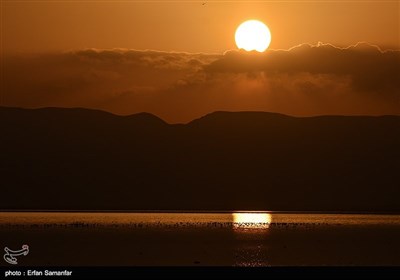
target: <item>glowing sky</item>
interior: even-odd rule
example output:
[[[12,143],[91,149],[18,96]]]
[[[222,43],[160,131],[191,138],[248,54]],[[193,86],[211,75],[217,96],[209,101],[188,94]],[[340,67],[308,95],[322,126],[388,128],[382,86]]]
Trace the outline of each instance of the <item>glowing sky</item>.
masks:
[[[234,35],[235,30],[240,23],[251,18],[259,19],[268,25],[273,35],[271,49],[288,48],[303,43],[315,43],[319,41],[345,46],[363,41],[378,45],[398,48],[400,44],[400,14],[399,1],[259,1],[255,2],[247,1],[109,1],[21,1],[7,0],[1,2],[1,16],[2,46],[4,52],[22,51],[35,52],[89,48],[111,48],[150,49],[166,51],[206,52],[221,52],[235,48]]]
[[[267,111],[302,116],[332,114],[352,115],[357,114],[379,115],[384,114],[400,114],[400,21],[399,1],[229,1],[66,1],[11,1],[1,1],[1,72],[0,105],[29,108],[52,107],[80,107],[100,109],[123,115],[144,112],[153,113],[169,122],[186,122],[214,111]],[[247,19],[257,19],[267,24],[272,34],[272,41],[266,53],[252,54],[237,51],[234,35],[237,27]]]

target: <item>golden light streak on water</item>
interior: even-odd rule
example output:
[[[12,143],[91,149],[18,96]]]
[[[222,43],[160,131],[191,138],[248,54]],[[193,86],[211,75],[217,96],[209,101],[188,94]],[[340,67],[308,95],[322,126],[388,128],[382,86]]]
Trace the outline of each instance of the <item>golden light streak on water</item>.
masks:
[[[242,213],[238,212],[232,214],[233,218],[233,224],[234,228],[258,229],[264,229],[269,228],[269,226],[271,222],[271,214],[267,213],[253,213],[251,212],[247,213]]]

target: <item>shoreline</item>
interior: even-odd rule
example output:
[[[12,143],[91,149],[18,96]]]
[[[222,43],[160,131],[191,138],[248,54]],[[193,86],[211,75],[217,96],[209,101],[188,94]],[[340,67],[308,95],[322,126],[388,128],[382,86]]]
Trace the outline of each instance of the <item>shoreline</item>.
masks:
[[[0,209],[0,213],[139,213],[137,214],[144,213],[177,214],[220,214],[243,213],[255,213],[278,214],[316,214],[351,215],[400,215],[400,212],[382,211],[376,212],[378,211],[280,211],[258,210],[108,210],[65,210],[59,209],[55,210],[49,209]]]

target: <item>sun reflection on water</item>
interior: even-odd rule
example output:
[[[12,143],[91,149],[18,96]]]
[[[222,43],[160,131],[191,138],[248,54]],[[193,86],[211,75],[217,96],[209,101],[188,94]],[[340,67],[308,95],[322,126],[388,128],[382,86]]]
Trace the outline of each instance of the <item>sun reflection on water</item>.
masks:
[[[246,213],[242,213],[238,212],[232,214],[233,218],[233,224],[234,228],[256,229],[264,229],[269,228],[269,226],[271,222],[271,214],[267,213],[252,213],[250,212]]]

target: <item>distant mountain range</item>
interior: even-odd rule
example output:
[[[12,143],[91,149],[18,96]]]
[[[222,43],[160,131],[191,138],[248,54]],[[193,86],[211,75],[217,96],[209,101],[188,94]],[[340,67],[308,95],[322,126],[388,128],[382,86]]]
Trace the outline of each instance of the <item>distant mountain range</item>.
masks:
[[[0,188],[1,192],[0,209],[104,210],[229,210],[338,211],[387,211],[400,212],[400,116],[322,116],[301,118],[266,112],[215,112],[186,124],[170,125],[152,114],[144,113],[127,116],[118,116],[102,111],[83,109],[65,109],[59,108],[27,109],[0,107]]]

